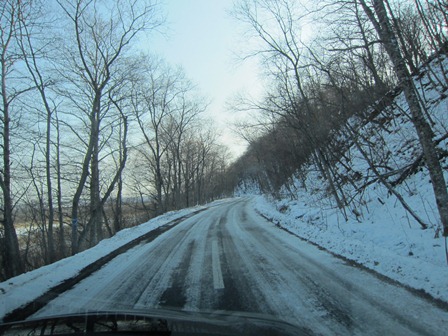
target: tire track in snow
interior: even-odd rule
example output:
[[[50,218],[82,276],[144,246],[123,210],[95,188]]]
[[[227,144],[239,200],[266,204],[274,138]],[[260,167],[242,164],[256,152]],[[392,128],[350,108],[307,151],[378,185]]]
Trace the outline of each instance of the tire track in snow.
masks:
[[[134,306],[136,308],[157,307],[165,290],[171,287],[174,279],[174,273],[185,258],[189,258],[193,263],[195,252],[201,249],[201,239],[202,232],[208,225],[206,218],[201,216],[185,221],[188,222],[187,228],[183,233],[180,240],[167,239],[168,241],[161,242],[160,246],[153,251],[160,251],[167,250],[172,251],[165,257],[156,255],[154,259],[160,262],[161,266],[158,270],[149,284],[145,287],[143,292]],[[193,253],[189,256],[187,252],[192,243],[194,247],[190,252]],[[188,293],[181,292],[177,295],[188,297]]]
[[[185,279],[185,288],[187,295],[187,301],[184,307],[185,310],[191,311],[210,310],[213,300],[211,293],[214,292],[213,286],[212,255],[212,242],[214,234],[214,229],[219,217],[222,212],[221,208],[211,210],[204,219],[204,222],[201,226],[201,231],[198,231],[197,242],[197,247],[188,271],[187,277]]]
[[[288,293],[289,299],[285,297],[282,308],[277,305],[277,300],[272,300],[268,302],[277,306],[276,314],[280,317],[292,313],[288,319],[289,323],[296,318],[300,321],[302,308],[298,310],[292,299],[296,298],[296,302],[306,303],[307,316],[315,314],[314,319],[320,323],[313,323],[313,319],[299,322],[300,325],[328,325],[326,333],[375,334],[381,333],[430,335],[434,332],[428,330],[430,323],[424,328],[421,321],[411,317],[406,317],[397,313],[400,309],[394,311],[388,301],[380,301],[372,296],[370,289],[366,290],[365,284],[356,284],[345,279],[346,275],[338,274],[312,259],[297,248],[283,242],[278,236],[279,230],[250,210],[248,214],[239,214],[235,211],[234,226],[231,231],[236,236],[241,237],[241,245],[246,245],[246,253],[252,253],[252,259],[258,266],[257,278],[264,278],[258,284],[263,285],[263,292],[272,292],[267,296],[276,298],[281,297],[284,292]],[[386,285],[394,291],[394,286]],[[348,271],[351,266],[344,266]],[[259,224],[255,226],[257,220]]]
[[[426,301],[416,298],[404,290],[382,282],[370,274],[345,264],[345,262],[293,237],[256,214],[246,199],[216,207],[187,220],[149,244],[139,246],[116,258],[91,277],[80,283],[70,292],[73,297],[85,303],[81,309],[97,304],[97,307],[108,309],[122,306],[143,307],[172,306],[194,311],[209,310],[219,310],[263,313],[275,316],[322,334],[440,334],[440,324],[448,321],[448,316],[431,307]],[[220,272],[212,269],[219,264],[224,288],[214,282]],[[83,298],[84,294],[96,298],[89,301]],[[104,287],[98,289],[98,282]]]
[[[232,277],[240,278],[238,282],[245,283],[242,288],[246,289],[247,306],[253,312],[269,314],[288,321],[295,321],[298,326],[314,326],[314,331],[329,333],[328,329],[324,328],[318,316],[309,313],[316,309],[306,293],[297,281],[291,284],[289,269],[276,268],[280,265],[277,256],[273,256],[271,252],[266,249],[266,241],[261,242],[255,241],[253,236],[263,229],[248,222],[248,215],[241,204],[241,209],[234,208],[229,215],[229,223],[224,229],[231,242],[225,254],[234,249],[236,255],[232,258],[238,258],[242,265],[238,267],[247,271],[238,275],[238,269],[232,269]]]

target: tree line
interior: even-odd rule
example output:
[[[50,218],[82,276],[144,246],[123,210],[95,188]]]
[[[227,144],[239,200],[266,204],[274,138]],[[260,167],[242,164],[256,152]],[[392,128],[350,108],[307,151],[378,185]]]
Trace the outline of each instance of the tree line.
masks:
[[[294,181],[301,181],[303,188],[308,189],[306,177],[312,173],[324,182],[318,187],[331,197],[344,216],[359,215],[356,205],[362,202],[363,187],[374,181],[383,185],[424,229],[429,226],[408,205],[396,187],[407,176],[424,167],[428,170],[440,221],[439,229],[448,237],[448,197],[443,165],[447,153],[441,145],[446,137],[446,127],[428,113],[428,100],[412,79],[422,72],[429,78],[429,84],[442,98],[448,87],[447,70],[443,64],[447,51],[448,3],[444,0],[334,0],[316,2],[280,0],[241,0],[234,7],[233,16],[246,27],[246,39],[251,47],[243,57],[257,57],[261,62],[269,85],[263,98],[240,97],[233,102],[233,109],[256,112],[256,117],[238,125],[239,132],[249,143],[249,149],[234,166],[240,177],[239,183],[255,182],[262,191],[276,193],[286,188],[294,198]],[[401,113],[411,122],[417,135],[418,146],[421,152],[407,166],[393,167],[386,165],[388,153],[386,144],[374,143],[378,136],[375,131],[368,137],[361,131],[367,124],[386,129],[388,124],[399,118],[393,114],[394,97],[403,92],[408,109]],[[368,168],[365,173],[352,170],[349,148],[356,148]],[[432,67],[425,67],[431,61],[441,69],[437,73]]]
[[[1,133],[0,205],[1,217],[0,239],[2,268],[0,278],[5,279],[88,248],[125,227],[135,225],[163,212],[208,201],[223,194],[228,160],[227,150],[217,141],[217,133],[203,116],[208,104],[182,70],[166,63],[160,57],[143,54],[138,45],[147,42],[148,36],[163,26],[164,18],[158,2],[150,0],[124,0],[114,1],[92,0],[57,0],[53,2],[34,0],[5,0],[0,7],[1,81],[0,129]]]

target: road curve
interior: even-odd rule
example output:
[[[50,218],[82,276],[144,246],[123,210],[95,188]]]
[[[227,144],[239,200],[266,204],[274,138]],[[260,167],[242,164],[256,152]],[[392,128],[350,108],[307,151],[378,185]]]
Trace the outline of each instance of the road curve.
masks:
[[[323,335],[445,335],[448,322],[448,312],[441,309],[403,288],[384,281],[368,272],[359,269],[283,231],[261,217],[253,209],[249,198],[229,201],[213,207],[186,220],[149,243],[140,245],[117,257],[95,273],[45,306],[32,317],[37,317],[90,310],[141,309],[163,307],[174,307],[189,311],[225,311],[252,312],[270,315]]]

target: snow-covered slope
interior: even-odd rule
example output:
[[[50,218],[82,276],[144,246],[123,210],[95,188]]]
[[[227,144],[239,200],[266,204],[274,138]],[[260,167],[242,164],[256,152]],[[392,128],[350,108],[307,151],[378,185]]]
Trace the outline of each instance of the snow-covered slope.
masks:
[[[347,209],[348,220],[335,208],[333,200],[321,190],[324,183],[317,173],[309,172],[305,182],[307,189],[303,189],[303,182],[296,179],[290,189],[296,190],[293,195],[285,190],[280,199],[275,200],[267,196],[257,199],[256,206],[259,211],[293,232],[334,252],[364,265],[380,273],[414,288],[423,290],[435,297],[448,302],[448,267],[445,247],[446,241],[439,233],[441,228],[428,171],[422,166],[395,187],[408,204],[429,227],[425,231],[405,210],[396,197],[390,194],[383,185],[379,183],[359,150],[352,144],[336,167],[340,176],[358,176],[355,185],[348,183],[344,184],[344,195],[353,201]],[[387,176],[389,182],[397,181],[402,173],[421,155],[421,150],[414,127],[410,121],[406,102],[403,94],[399,94],[390,107],[381,113],[369,124],[362,126],[361,119],[351,118],[350,123],[363,136],[358,139],[363,147],[374,157],[379,171]],[[441,151],[447,151],[448,117],[448,92],[440,83],[447,83],[442,72],[448,70],[448,61],[445,57],[441,67],[438,60],[432,62],[431,69],[427,67],[422,68],[422,75],[415,82],[420,91],[435,133],[435,138]],[[446,159],[443,163],[446,181],[448,179],[448,166]]]

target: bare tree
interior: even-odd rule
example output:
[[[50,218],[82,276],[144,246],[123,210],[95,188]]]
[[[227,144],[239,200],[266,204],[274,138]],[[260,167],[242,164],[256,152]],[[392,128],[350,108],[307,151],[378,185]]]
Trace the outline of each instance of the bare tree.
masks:
[[[182,168],[181,157],[181,146],[188,129],[205,107],[194,101],[192,94],[194,88],[181,69],[174,70],[160,62],[148,62],[148,70],[138,91],[134,93],[133,106],[136,119],[140,129],[143,140],[137,149],[150,167],[151,175],[150,181],[155,189],[155,194],[150,196],[154,199],[157,214],[164,212],[168,204],[168,194],[172,193],[171,197],[179,196],[182,183],[180,172]]]
[[[45,113],[45,145],[44,149],[45,165],[46,195],[47,196],[46,207],[48,210],[47,231],[48,257],[48,263],[56,261],[53,227],[55,214],[53,200],[52,162],[51,157],[53,117],[56,105],[50,97],[48,93],[48,87],[53,83],[53,79],[45,76],[42,70],[43,66],[40,64],[38,59],[48,59],[48,55],[43,54],[43,50],[49,49],[49,44],[44,40],[42,46],[35,46],[30,31],[30,23],[21,16],[19,21],[20,37],[18,40],[26,67],[31,77],[35,87],[39,94]],[[38,13],[41,18],[40,10],[37,6],[33,8],[35,13]],[[46,211],[43,206],[44,202],[42,196],[39,201],[42,205],[42,211]],[[44,26],[41,22],[40,27]]]
[[[143,87],[134,95],[133,108],[138,124],[144,140],[138,150],[146,159],[151,168],[155,190],[154,198],[156,209],[156,215],[165,212],[164,201],[164,196],[165,188],[163,176],[163,159],[170,146],[172,140],[168,133],[167,123],[177,107],[176,100],[179,94],[178,86],[179,78],[182,74],[178,72],[173,74],[166,68],[164,70],[154,69],[150,69],[147,79],[147,85]]]
[[[21,16],[24,18],[28,15],[29,3],[16,0],[7,0],[2,5],[0,11],[0,41],[1,45],[0,56],[0,68],[1,92],[2,102],[0,107],[1,111],[1,129],[2,141],[1,145],[2,155],[2,168],[0,174],[0,186],[2,193],[2,211],[3,217],[1,220],[4,230],[4,239],[3,259],[5,274],[7,278],[20,274],[23,270],[23,264],[21,259],[18,240],[14,225],[13,212],[14,203],[12,191],[11,152],[11,131],[14,124],[19,118],[14,108],[14,104],[17,100],[19,96],[28,91],[31,87],[22,85],[21,82],[28,84],[26,80],[19,81],[15,80],[18,76],[16,67],[22,58],[20,52],[16,43],[16,39],[19,33],[19,27],[18,23]]]
[[[410,73],[406,65],[406,61],[400,50],[397,37],[393,30],[389,15],[386,6],[388,2],[383,0],[373,0],[373,8],[367,4],[365,0],[360,0],[364,10],[373,24],[382,42],[385,46],[387,52],[394,66],[395,71],[399,80],[412,116],[411,120],[417,132],[431,180],[438,209],[443,228],[443,235],[448,237],[448,194],[442,168],[439,160],[436,146],[433,140],[433,132],[430,125],[426,119],[425,114],[420,105],[419,96]]]
[[[90,182],[90,218],[86,229],[89,231],[90,245],[96,244],[101,237],[103,212],[100,183],[100,133],[102,128],[101,124],[107,113],[109,105],[104,102],[107,91],[118,84],[114,82],[115,73],[120,71],[118,64],[128,52],[132,42],[140,32],[158,27],[161,22],[157,15],[155,3],[148,1],[119,1],[111,3],[106,1],[88,0],[79,0],[75,2],[60,0],[59,4],[72,24],[73,38],[77,47],[68,55],[74,76],[71,80],[82,91],[90,105],[88,111],[83,111],[87,117],[88,131],[88,139],[83,161],[81,174],[72,203],[72,253],[76,253],[78,249],[78,216],[79,202],[88,178]]]
[[[268,95],[265,105],[262,109],[283,119],[305,139],[314,150],[311,156],[316,165],[328,182],[331,192],[334,197],[338,207],[343,211],[345,203],[344,195],[340,194],[339,189],[329,166],[329,160],[322,144],[326,138],[316,136],[316,128],[320,121],[312,104],[312,98],[307,90],[308,81],[313,75],[314,64],[310,63],[308,54],[309,48],[300,40],[300,20],[306,17],[307,13],[300,13],[296,2],[285,0],[274,1],[262,0],[246,1],[241,2],[235,9],[234,16],[238,19],[248,24],[251,30],[264,45],[251,55],[264,55],[264,61],[271,66],[273,76],[278,84],[276,91]],[[272,24],[263,23],[268,22]]]

